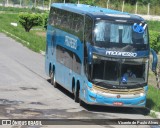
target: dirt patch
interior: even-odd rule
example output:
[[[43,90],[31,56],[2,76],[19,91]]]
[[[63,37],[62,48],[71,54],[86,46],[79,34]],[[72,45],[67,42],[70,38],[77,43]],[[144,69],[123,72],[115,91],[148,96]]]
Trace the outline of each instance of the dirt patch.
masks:
[[[46,32],[36,32],[36,35],[44,37],[46,37]]]
[[[151,86],[157,87],[157,84],[156,77],[152,71],[150,69],[149,74],[148,81],[148,85],[153,85]]]

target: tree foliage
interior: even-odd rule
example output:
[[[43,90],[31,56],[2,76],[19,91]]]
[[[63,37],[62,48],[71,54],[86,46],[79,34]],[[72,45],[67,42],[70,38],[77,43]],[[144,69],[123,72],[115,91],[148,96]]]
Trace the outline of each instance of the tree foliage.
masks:
[[[40,14],[30,13],[32,14],[28,13],[23,13],[19,15],[19,22],[24,28],[26,32],[29,32],[31,28],[35,26],[39,26],[43,24],[43,19],[41,15]]]
[[[150,47],[156,51],[158,53],[160,50],[160,38],[159,40],[160,36],[160,33],[155,31],[151,31],[149,32],[150,36]]]

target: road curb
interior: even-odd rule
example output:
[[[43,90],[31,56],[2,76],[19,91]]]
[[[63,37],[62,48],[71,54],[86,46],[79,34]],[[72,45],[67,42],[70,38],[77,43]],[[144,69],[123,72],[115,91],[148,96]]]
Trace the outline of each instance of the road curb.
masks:
[[[44,57],[45,56],[45,52],[41,50],[40,51],[40,55],[41,53]]]
[[[155,113],[156,116],[159,120],[160,118],[160,112],[157,112],[153,110],[150,110],[150,113]]]
[[[21,43],[26,43],[24,44],[29,45],[30,43],[24,40],[23,40],[20,38],[6,31],[2,29],[2,33],[3,32],[11,36],[12,37],[13,37],[21,41],[23,42]]]
[[[19,40],[23,43],[27,45],[30,45],[30,43],[24,40],[23,40],[20,38],[2,29],[2,32],[6,33],[7,35],[11,35],[10,36],[15,38]],[[39,53],[43,55],[44,56],[45,56],[45,52],[41,50],[40,51]]]
[[[153,113],[155,113],[157,119],[160,119],[160,112],[155,111],[150,109],[147,107],[146,108],[149,112],[150,110],[150,114]]]

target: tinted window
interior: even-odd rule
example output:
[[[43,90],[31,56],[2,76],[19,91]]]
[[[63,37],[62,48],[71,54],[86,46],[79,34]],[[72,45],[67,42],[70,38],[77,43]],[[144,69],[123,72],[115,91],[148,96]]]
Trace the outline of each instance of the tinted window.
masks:
[[[60,46],[57,46],[56,53],[57,62],[58,62],[62,64],[75,72],[79,74],[81,73],[81,62],[79,57],[74,53],[73,52],[66,49]]]
[[[83,36],[84,22],[84,16],[76,13],[70,12],[68,11],[55,8],[51,8],[49,19],[49,24],[54,26],[55,27],[67,32],[77,36],[79,37],[81,41],[83,40]]]

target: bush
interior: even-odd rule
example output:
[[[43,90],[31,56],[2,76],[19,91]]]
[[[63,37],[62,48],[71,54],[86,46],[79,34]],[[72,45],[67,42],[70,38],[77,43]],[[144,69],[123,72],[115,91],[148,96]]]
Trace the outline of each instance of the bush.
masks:
[[[32,14],[27,13],[23,13],[19,15],[19,23],[24,27],[26,32],[29,32],[32,27],[37,26],[41,26],[43,23],[43,19],[41,15],[40,14],[30,13]]]
[[[160,40],[157,38],[160,38],[160,33],[155,31],[149,31],[150,35],[150,47],[156,51],[158,53],[160,50]]]
[[[13,14],[0,14],[0,31],[3,30],[4,30],[8,32],[21,39],[23,39],[21,40],[20,40],[10,35],[8,35],[14,38],[20,42],[25,46],[31,49],[36,52],[40,52],[40,50],[45,51],[46,41],[45,32],[47,31],[43,30],[43,27],[41,26],[35,27],[39,29],[38,30],[36,29],[32,31],[28,32],[25,32],[25,30],[18,22],[18,26],[16,27],[15,27],[10,24],[11,22],[15,22],[16,23],[19,19],[19,14],[15,14],[11,13]],[[21,41],[23,40],[26,41],[26,42]],[[5,31],[1,31],[3,32]],[[43,36],[42,34],[43,32]]]

